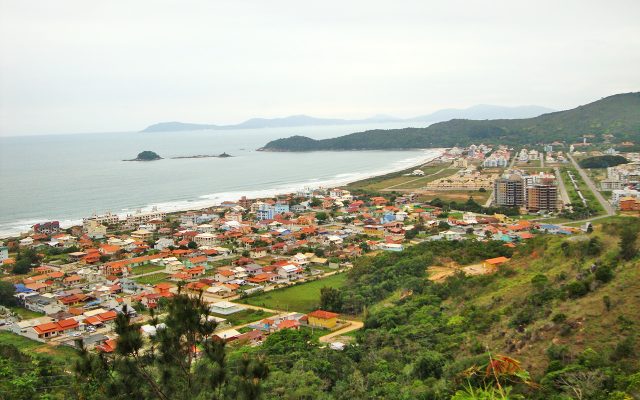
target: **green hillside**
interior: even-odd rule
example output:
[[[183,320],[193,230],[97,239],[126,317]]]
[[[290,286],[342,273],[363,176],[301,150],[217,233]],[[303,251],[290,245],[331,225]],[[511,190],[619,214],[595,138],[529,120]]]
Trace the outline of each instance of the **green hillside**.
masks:
[[[375,149],[399,149],[445,147],[475,143],[530,144],[563,141],[569,143],[581,141],[582,135],[589,134],[596,135],[589,141],[598,142],[603,140],[602,134],[614,134],[617,141],[638,141],[640,137],[640,92],[610,96],[589,104],[570,110],[544,114],[535,118],[502,120],[463,120],[457,119],[446,122],[437,123],[425,128],[410,128],[386,130],[373,130],[355,133],[331,139],[316,140],[301,136],[275,140],[264,146],[263,150],[272,151],[356,150]]]
[[[637,336],[640,319],[640,269],[637,254],[637,232],[640,228],[640,219],[618,218],[596,228],[594,233],[563,237],[542,234],[514,251],[511,261],[496,274],[472,277],[454,276],[441,283],[428,282],[425,267],[443,262],[474,263],[486,257],[510,254],[511,250],[495,242],[427,242],[397,254],[386,254],[358,260],[339,296],[332,293],[330,306],[341,312],[363,312],[365,327],[357,333],[357,344],[339,352],[306,344],[304,334],[274,333],[257,352],[264,354],[271,367],[270,377],[265,382],[266,398],[373,399],[546,399],[557,400],[580,399],[607,400],[640,398],[640,348]],[[625,226],[636,233],[633,247],[619,248],[622,241],[630,242]]]

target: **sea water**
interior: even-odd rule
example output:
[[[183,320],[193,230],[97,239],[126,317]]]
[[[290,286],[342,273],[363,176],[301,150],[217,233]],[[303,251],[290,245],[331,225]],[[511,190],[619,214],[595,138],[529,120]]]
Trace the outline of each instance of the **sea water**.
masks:
[[[403,151],[352,151],[295,153],[255,151],[271,140],[298,134],[320,139],[373,128],[391,129],[404,126],[394,124],[378,124],[371,126],[336,126],[146,133],[137,132],[9,137],[0,137],[0,237],[27,231],[33,223],[58,219],[66,227],[94,213],[110,212],[125,214],[154,207],[167,211],[194,209],[214,205],[226,200],[237,200],[243,195],[251,198],[295,191],[307,187],[328,187],[387,172],[403,169],[434,157],[440,153],[437,149]],[[125,162],[144,150],[154,151],[165,159],[151,162]],[[170,159],[174,157],[200,155],[216,155],[225,152],[234,157],[226,158]]]

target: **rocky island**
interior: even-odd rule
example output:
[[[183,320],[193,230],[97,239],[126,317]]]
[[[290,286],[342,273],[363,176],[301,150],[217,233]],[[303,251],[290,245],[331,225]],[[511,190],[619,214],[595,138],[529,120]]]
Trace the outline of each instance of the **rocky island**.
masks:
[[[224,152],[218,155],[202,155],[184,156],[172,157],[172,159],[183,159],[204,158],[225,158],[234,157]]]
[[[158,154],[152,151],[143,151],[138,154],[136,158],[127,160],[122,160],[125,161],[151,161],[163,159]]]

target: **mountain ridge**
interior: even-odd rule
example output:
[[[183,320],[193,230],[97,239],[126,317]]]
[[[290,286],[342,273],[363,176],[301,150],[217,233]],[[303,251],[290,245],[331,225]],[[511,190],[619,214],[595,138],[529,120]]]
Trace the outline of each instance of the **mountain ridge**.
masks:
[[[640,141],[640,91],[614,95],[568,110],[546,113],[533,118],[480,120],[458,119],[435,123],[425,128],[377,129],[354,133],[334,138],[317,140],[297,135],[271,141],[259,150],[270,151],[362,150],[411,149],[442,147],[449,147],[477,142],[516,145],[540,143],[549,143],[555,141],[575,142],[581,140],[584,135],[594,136],[590,141],[600,142],[605,140],[603,134],[614,134],[617,140]]]
[[[379,114],[362,119],[320,118],[302,114],[273,118],[252,118],[240,123],[227,125],[187,123],[177,121],[161,122],[149,126],[139,132],[162,132],[196,130],[248,129],[254,129],[280,127],[314,126],[333,125],[345,125],[378,122],[429,122],[433,123],[455,118],[474,118],[485,119],[500,118],[509,119],[535,116],[554,111],[552,109],[540,106],[501,106],[481,104],[461,109],[453,108],[439,110],[432,113],[405,119]]]

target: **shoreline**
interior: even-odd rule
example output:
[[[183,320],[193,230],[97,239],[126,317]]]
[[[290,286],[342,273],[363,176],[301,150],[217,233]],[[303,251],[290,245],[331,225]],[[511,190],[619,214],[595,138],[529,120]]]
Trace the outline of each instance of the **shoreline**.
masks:
[[[224,201],[235,201],[244,195],[249,199],[256,199],[274,197],[278,195],[293,193],[300,190],[324,188],[343,186],[359,181],[402,171],[418,167],[439,157],[445,152],[446,148],[419,149],[427,154],[407,160],[403,165],[383,170],[374,170],[370,172],[358,173],[348,173],[340,174],[329,180],[314,182],[314,180],[297,183],[291,183],[286,186],[267,189],[260,189],[241,192],[222,192],[202,195],[195,199],[167,202],[151,203],[139,208],[123,209],[115,214],[121,217],[131,214],[138,210],[149,213],[155,206],[158,211],[169,213],[196,211],[218,206]],[[21,237],[28,234],[29,230],[19,230],[0,232],[0,240]],[[76,226],[82,225],[82,218],[76,219],[58,220],[62,229],[66,229]],[[18,221],[21,227],[49,220],[56,220],[55,218]]]

